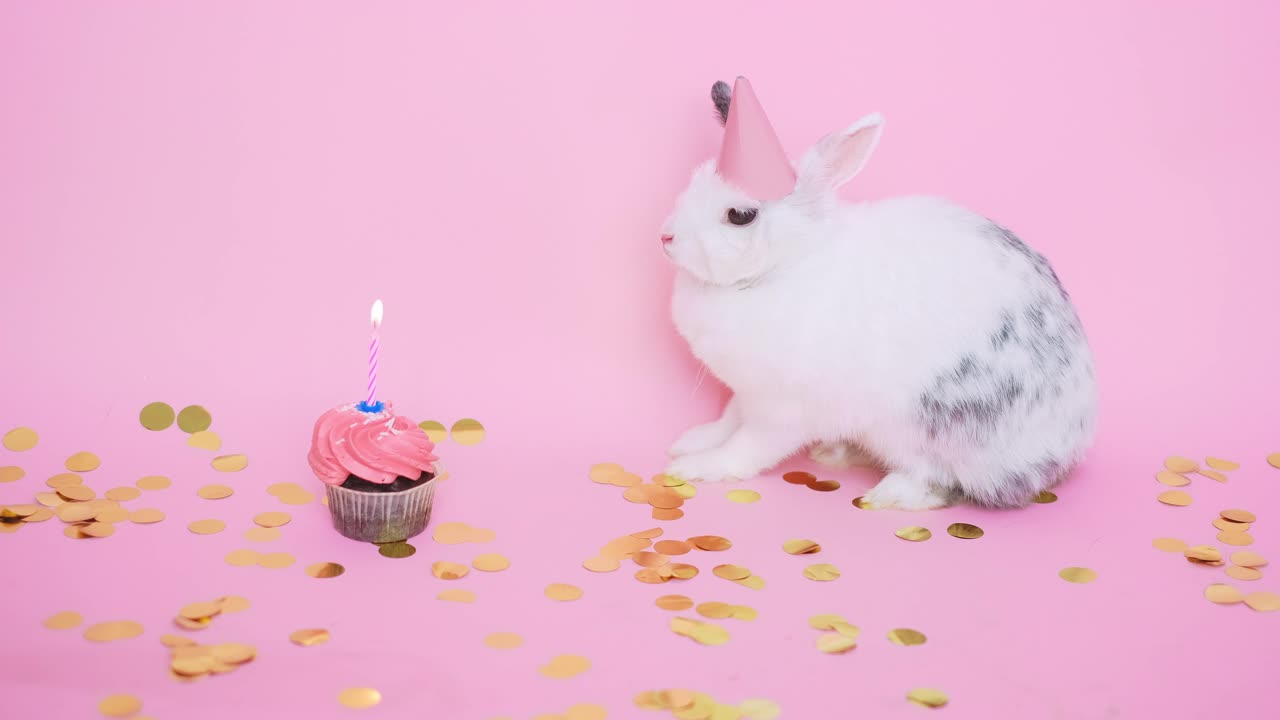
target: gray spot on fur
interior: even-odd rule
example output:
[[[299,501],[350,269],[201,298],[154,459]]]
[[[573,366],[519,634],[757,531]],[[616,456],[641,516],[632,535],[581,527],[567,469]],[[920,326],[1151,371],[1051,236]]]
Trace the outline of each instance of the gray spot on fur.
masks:
[[[729,84],[723,81],[717,81],[713,86],[711,90],[711,98],[715,107],[720,124],[723,125],[727,123],[732,90]]]
[[[1065,299],[1069,297],[1047,259],[1042,255],[1030,247],[1011,231],[992,221],[988,221],[989,234],[1013,254],[1021,257],[1032,265],[1035,271],[1051,283]]]

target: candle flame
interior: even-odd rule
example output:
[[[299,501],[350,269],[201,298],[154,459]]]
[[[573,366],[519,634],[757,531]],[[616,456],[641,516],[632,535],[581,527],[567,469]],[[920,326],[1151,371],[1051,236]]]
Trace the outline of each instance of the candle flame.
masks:
[[[371,321],[374,327],[376,328],[380,326],[383,318],[383,302],[379,299],[373,303],[371,311]]]

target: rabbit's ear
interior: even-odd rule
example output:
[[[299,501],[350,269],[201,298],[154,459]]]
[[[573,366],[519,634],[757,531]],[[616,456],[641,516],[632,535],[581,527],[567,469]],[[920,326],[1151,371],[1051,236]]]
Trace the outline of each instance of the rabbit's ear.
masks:
[[[884,124],[883,117],[877,112],[863,118],[847,128],[827,135],[808,151],[801,163],[798,184],[807,189],[819,192],[834,190],[849,181],[861,171],[877,145]]]

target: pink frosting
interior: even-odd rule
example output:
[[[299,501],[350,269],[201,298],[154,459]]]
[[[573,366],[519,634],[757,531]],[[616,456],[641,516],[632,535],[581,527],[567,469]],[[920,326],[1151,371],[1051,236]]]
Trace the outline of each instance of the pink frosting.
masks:
[[[381,413],[365,413],[350,405],[328,410],[316,421],[308,462],[319,479],[327,484],[340,485],[350,474],[372,483],[389,484],[399,476],[416,479],[424,471],[434,472],[434,464],[438,459],[433,453],[434,445],[423,430],[407,418],[394,415],[388,402]]]

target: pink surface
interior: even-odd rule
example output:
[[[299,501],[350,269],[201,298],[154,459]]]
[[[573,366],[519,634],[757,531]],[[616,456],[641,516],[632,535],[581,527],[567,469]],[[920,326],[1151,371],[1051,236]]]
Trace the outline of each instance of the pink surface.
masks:
[[[947,690],[946,718],[1208,717],[1222,710],[1266,717],[1280,615],[1207,604],[1200,592],[1223,574],[1150,549],[1157,535],[1216,545],[1208,522],[1224,506],[1257,511],[1254,551],[1280,556],[1280,474],[1262,461],[1280,448],[1276,373],[1279,242],[1274,175],[1280,156],[1275,4],[1085,2],[835,3],[784,10],[769,4],[483,3],[125,3],[9,2],[0,9],[0,338],[0,432],[25,424],[41,431],[40,446],[22,455],[0,450],[0,465],[20,464],[28,477],[0,486],[0,502],[25,502],[74,450],[104,457],[88,481],[100,491],[160,472],[176,483],[129,505],[164,509],[167,521],[73,543],[52,522],[0,537],[5,579],[0,685],[7,717],[85,718],[109,692],[136,692],[154,718],[350,717],[334,696],[345,685],[374,685],[386,699],[363,717],[525,718],[595,701],[617,718],[658,717],[630,705],[639,690],[688,686],[728,703],[761,696],[781,703],[784,718],[922,717],[902,696],[916,685]],[[715,155],[721,133],[706,96],[712,81],[740,74],[766,89],[770,116],[789,153],[875,109],[889,120],[875,159],[848,192],[860,198],[919,192],[948,194],[1011,227],[1048,255],[1076,299],[1097,354],[1104,411],[1097,451],[1052,504],[1004,514],[959,508],[919,516],[861,513],[848,503],[875,478],[850,472],[830,495],[759,478],[760,503],[736,506],[706,486],[681,521],[662,523],[585,477],[591,462],[618,461],[647,477],[663,467],[663,448],[689,424],[711,418],[722,398],[680,347],[666,314],[671,277],[656,232],[695,164]],[[305,464],[311,424],[323,409],[360,398],[365,377],[369,302],[386,301],[379,385],[402,413],[425,419],[480,418],[490,433],[481,446],[438,449],[453,478],[439,488],[435,522],[460,520],[498,532],[489,545],[441,546],[424,537],[414,558],[391,561],[329,530],[323,506],[281,507],[263,488],[281,480],[319,486]],[[205,639],[256,643],[260,659],[232,674],[181,687],[168,680],[159,636],[179,606],[227,594],[248,596],[253,609],[218,621]],[[644,586],[623,573],[592,575],[578,565],[609,538],[661,524],[672,538],[715,532],[737,543],[723,558],[695,557],[704,573],[684,585]],[[216,474],[176,430],[154,435],[138,427],[137,410],[152,400],[207,405],[229,450],[247,452],[251,465],[237,476]],[[669,591],[758,607],[755,623],[728,621],[730,644],[704,648],[671,633],[651,598]],[[1156,505],[1153,473],[1169,453],[1227,456],[1246,464],[1226,485],[1196,480],[1189,509]],[[257,511],[294,512],[275,548],[299,556],[292,569],[234,568],[222,562]],[[39,624],[58,609],[146,624],[145,637],[101,646]],[[859,648],[845,657],[818,654],[807,616],[841,612],[865,631]],[[433,560],[466,561],[482,551],[508,554],[511,569],[444,583],[428,572]],[[550,680],[536,670],[559,652],[585,654],[594,666],[576,679]],[[745,563],[769,582],[759,593],[710,575],[716,561]],[[587,592],[577,603],[553,603],[540,593],[547,582],[575,582]],[[831,584],[805,581],[799,569],[814,560],[838,564],[845,575]],[[290,646],[289,631],[328,626],[335,638],[320,648]],[[825,546],[818,559],[787,557],[779,543],[808,535]],[[900,649],[882,638],[894,626],[925,631],[927,645]],[[314,581],[300,568],[319,559],[346,564],[344,577]],[[498,629],[523,633],[524,647],[497,652],[480,641]],[[965,543],[942,533],[952,520],[982,524],[987,537]],[[227,520],[227,532],[201,538],[183,528],[202,516]],[[1055,575],[1069,564],[1097,569],[1095,584],[1069,585]],[[934,529],[934,540],[908,545],[891,530],[917,522]],[[193,488],[222,480],[237,488],[228,500],[201,501]],[[445,586],[475,590],[474,606],[434,601]],[[1271,568],[1265,577],[1249,589],[1280,591]]]

